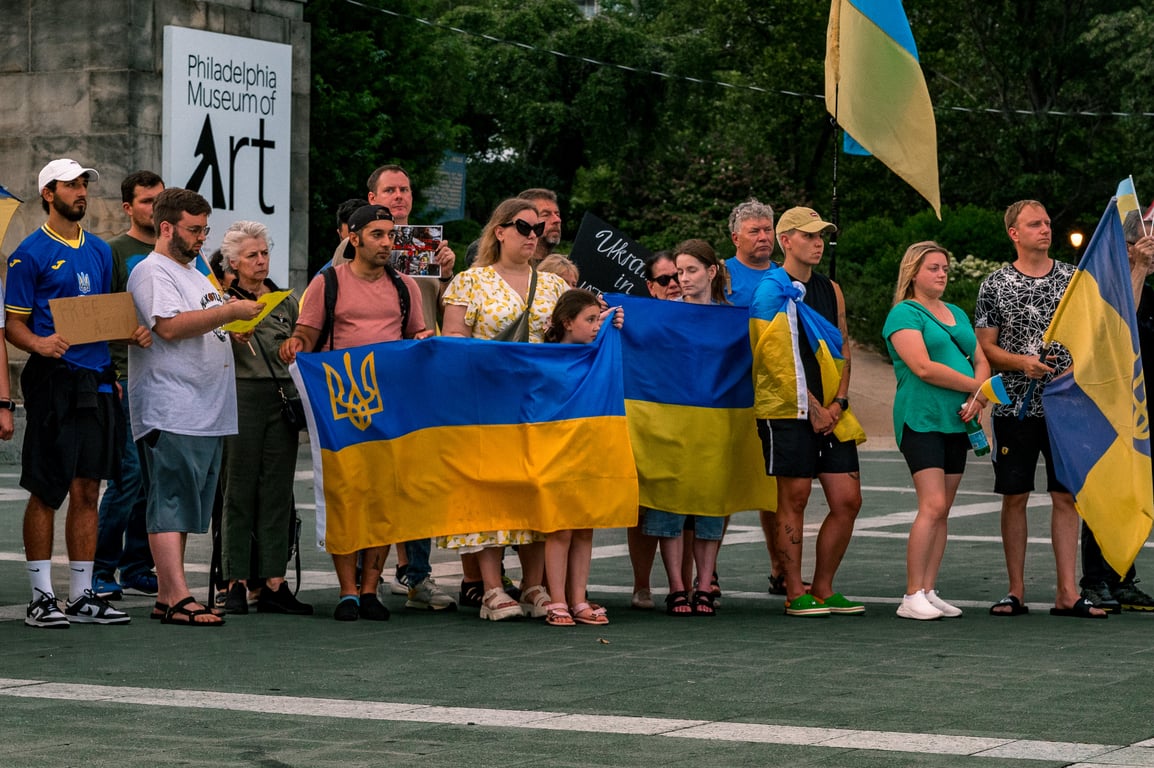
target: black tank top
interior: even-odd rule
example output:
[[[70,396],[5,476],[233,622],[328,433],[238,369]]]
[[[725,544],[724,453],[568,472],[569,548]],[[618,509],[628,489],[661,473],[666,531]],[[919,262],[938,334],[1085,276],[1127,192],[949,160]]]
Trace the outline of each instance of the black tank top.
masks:
[[[837,308],[837,300],[832,281],[825,275],[813,271],[808,283],[803,283],[806,291],[803,302],[814,309],[833,325],[838,327]],[[821,402],[825,403],[820,371],[815,352],[811,347],[804,333],[799,329],[799,350],[809,391]],[[791,275],[791,280],[797,279]]]

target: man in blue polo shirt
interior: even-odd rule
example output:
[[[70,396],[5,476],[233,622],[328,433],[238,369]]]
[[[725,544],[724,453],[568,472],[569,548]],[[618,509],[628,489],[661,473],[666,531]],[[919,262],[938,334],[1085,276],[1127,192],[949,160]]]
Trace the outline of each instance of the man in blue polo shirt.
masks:
[[[7,340],[30,355],[21,377],[27,418],[20,485],[30,492],[23,523],[24,543],[33,596],[24,622],[30,627],[68,628],[71,623],[122,624],[131,619],[92,592],[93,564],[97,532],[97,503],[100,481],[116,475],[126,425],[116,403],[115,378],[106,341],[72,345],[56,331],[48,300],[110,292],[112,265],[110,246],[81,229],[80,222],[86,213],[88,181],[99,174],[70,159],[56,159],[42,169],[37,183],[48,221],[19,245],[9,259],[5,308]],[[69,600],[61,611],[50,579],[55,511],[67,497],[69,502],[65,531],[70,568]],[[147,328],[138,327],[130,341],[143,347],[152,343]]]

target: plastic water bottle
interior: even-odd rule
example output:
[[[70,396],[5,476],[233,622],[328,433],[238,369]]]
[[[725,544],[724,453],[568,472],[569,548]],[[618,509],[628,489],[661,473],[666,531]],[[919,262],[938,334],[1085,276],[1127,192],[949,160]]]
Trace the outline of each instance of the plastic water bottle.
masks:
[[[965,423],[966,430],[975,456],[983,456],[990,453],[990,447],[985,433],[977,417]]]

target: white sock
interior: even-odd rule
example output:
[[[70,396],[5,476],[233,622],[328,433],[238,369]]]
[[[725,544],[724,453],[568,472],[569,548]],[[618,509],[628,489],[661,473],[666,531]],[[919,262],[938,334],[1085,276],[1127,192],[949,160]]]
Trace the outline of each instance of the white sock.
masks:
[[[74,601],[84,596],[86,591],[91,590],[94,567],[94,561],[70,561],[69,566],[70,574],[69,602]]]
[[[909,600],[913,599],[916,595],[920,593],[924,593],[924,590],[918,590],[918,592],[913,593],[904,595],[904,599],[908,601]]]
[[[42,592],[49,595],[54,594],[51,579],[51,560],[26,561],[26,567],[31,583],[33,601],[39,600]]]

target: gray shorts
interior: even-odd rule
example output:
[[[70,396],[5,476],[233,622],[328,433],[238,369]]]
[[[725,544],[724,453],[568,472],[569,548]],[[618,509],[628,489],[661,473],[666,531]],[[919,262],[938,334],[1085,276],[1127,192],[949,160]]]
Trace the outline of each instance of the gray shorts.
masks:
[[[223,438],[218,436],[209,437],[183,435],[157,430],[139,440],[149,481],[146,517],[147,533],[205,533],[209,528],[222,458]]]

